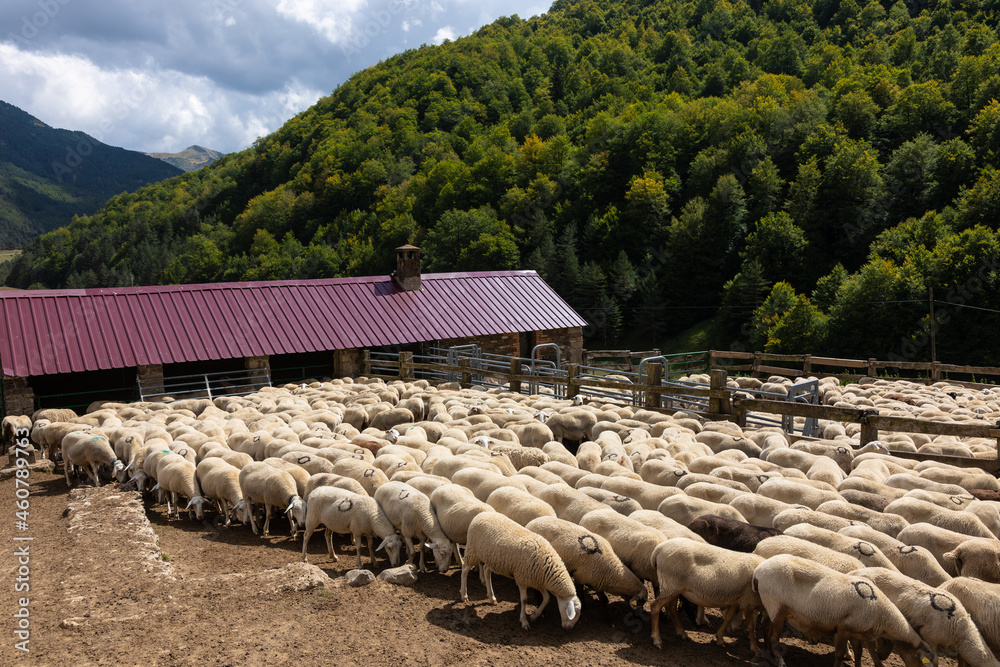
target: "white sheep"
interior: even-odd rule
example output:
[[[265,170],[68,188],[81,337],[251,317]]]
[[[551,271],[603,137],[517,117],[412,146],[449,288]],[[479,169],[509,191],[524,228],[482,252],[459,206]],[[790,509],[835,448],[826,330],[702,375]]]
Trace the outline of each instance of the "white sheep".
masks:
[[[215,457],[209,457],[198,463],[196,469],[197,476],[203,497],[219,502],[220,511],[225,518],[225,526],[231,525],[230,510],[238,505],[243,499],[243,494],[239,484],[239,473],[240,469],[226,462],[223,458]]]
[[[543,517],[557,517],[554,509],[546,502],[532,495],[528,491],[509,486],[501,486],[494,490],[488,497],[486,501],[489,506],[523,526],[536,518]]]
[[[704,515],[711,514],[742,521],[746,521],[742,514],[729,505],[712,502],[684,495],[678,495],[667,498],[658,506],[657,510],[664,515],[685,526],[695,519]]]
[[[935,653],[941,654],[942,649],[954,649],[967,664],[1000,667],[1000,663],[992,654],[970,615],[961,602],[950,595],[943,589],[934,587],[906,576],[898,572],[876,567],[868,567],[851,573],[873,581],[876,585],[902,613]]]
[[[493,604],[498,603],[491,584],[493,573],[513,579],[520,590],[520,621],[523,629],[529,629],[529,620],[536,620],[544,610],[553,594],[556,598],[564,629],[571,629],[579,620],[582,606],[570,574],[556,550],[547,540],[497,512],[481,513],[473,519],[469,527],[465,558],[461,578],[460,599],[468,603],[467,584],[470,567],[481,566],[488,597]],[[531,616],[527,614],[527,588],[534,588],[542,592],[542,601]]]
[[[953,563],[958,576],[969,577],[992,583],[1000,583],[1000,541],[993,539],[971,539],[963,542],[950,551],[943,554],[944,559]]]
[[[904,529],[897,535],[897,539],[907,545],[920,546],[927,549],[950,576],[958,576],[954,560],[943,557],[945,553],[952,551],[964,542],[972,538],[966,534],[952,531],[926,523],[921,522],[912,524]]]
[[[579,521],[579,525],[589,531],[602,536],[611,544],[616,554],[640,579],[653,582],[657,581],[655,566],[651,560],[651,555],[656,546],[667,539],[664,534],[628,517],[624,516],[605,506],[603,509],[589,512]]]
[[[493,507],[477,499],[467,488],[457,484],[445,484],[433,490],[429,495],[433,511],[443,532],[453,544],[453,552],[460,567],[464,562],[459,547],[466,544],[469,524],[479,513],[495,511]]]
[[[62,439],[62,452],[64,463],[64,471],[67,485],[72,486],[70,472],[75,466],[83,469],[97,487],[101,486],[100,479],[100,467],[108,467],[113,478],[126,466],[117,457],[108,440],[105,436],[86,431],[70,431]]]
[[[306,509],[302,554],[302,562],[306,561],[308,540],[319,525],[325,526],[325,535],[328,554],[335,561],[339,560],[333,548],[332,533],[352,534],[358,568],[362,567],[361,554],[363,537],[367,537],[372,566],[376,563],[375,551],[385,549],[393,566],[399,565],[402,540],[376,500],[369,496],[330,486],[322,486],[312,490]],[[373,541],[376,536],[383,541],[377,548],[373,548]]]
[[[265,520],[263,528],[263,537],[269,536],[269,525],[272,507],[285,508],[284,512],[290,519],[292,537],[297,535],[297,523],[304,523],[306,506],[304,502],[298,494],[295,479],[287,472],[262,462],[254,462],[241,469],[239,476],[239,483],[244,496],[242,509],[246,522],[250,523],[254,533],[259,534],[253,514],[253,503],[262,503],[265,508]]]
[[[592,511],[608,509],[606,505],[577,489],[564,485],[551,485],[542,490],[538,495],[539,498],[549,504],[554,510],[558,518],[564,519],[578,524],[583,516]]]
[[[976,515],[962,511],[951,511],[933,503],[910,497],[904,497],[890,502],[883,511],[888,514],[896,514],[904,518],[911,524],[926,523],[951,531],[976,537],[996,539],[994,535]]]
[[[375,492],[374,497],[389,519],[402,535],[407,549],[408,563],[412,562],[415,553],[412,541],[413,537],[418,539],[416,550],[420,557],[419,566],[422,572],[426,570],[424,551],[425,540],[429,542],[438,570],[442,573],[446,571],[450,563],[453,545],[443,531],[434,514],[428,497],[413,487],[401,482],[390,481],[378,488]]]
[[[845,501],[829,501],[819,506],[816,511],[857,522],[862,522],[881,532],[894,538],[904,528],[909,524],[905,519],[898,515],[882,513],[868,508]]]
[[[866,525],[847,526],[839,531],[843,535],[868,541],[877,546],[901,573],[911,578],[916,579],[932,586],[938,586],[951,578],[931,552],[922,546],[907,545],[900,541],[876,530]]]
[[[792,555],[813,561],[821,564],[828,568],[846,573],[865,566],[858,559],[812,542],[793,536],[780,535],[763,539],[756,546],[753,553],[765,558],[769,558],[780,555]]]
[[[153,490],[159,489],[170,494],[168,502],[168,517],[171,510],[170,501],[173,502],[177,517],[180,518],[180,507],[178,503],[178,496],[188,497],[189,502],[186,508],[191,519],[192,508],[197,519],[202,519],[204,506],[208,501],[202,494],[198,481],[195,464],[178,454],[169,454],[159,459],[156,470],[156,476],[157,484]]]
[[[811,560],[791,555],[779,555],[767,559],[759,565],[753,576],[753,587],[758,593],[771,621],[768,644],[770,650],[778,659],[778,667],[785,667],[784,657],[779,652],[779,639],[787,622],[811,640],[834,634],[835,663],[839,665],[845,654],[848,641],[864,642],[874,656],[873,645],[877,639],[889,639],[908,667],[932,663],[935,658],[929,647],[909,624],[904,616],[870,580],[837,571]]]
[[[959,600],[971,617],[983,638],[994,654],[1000,653],[1000,584],[990,583],[967,577],[956,577],[941,584],[939,588],[952,595]]]
[[[662,648],[659,626],[660,612],[666,607],[678,636],[687,639],[687,634],[681,625],[677,612],[677,600],[682,596],[700,607],[723,608],[724,619],[716,635],[716,643],[724,645],[724,633],[737,612],[742,611],[746,622],[752,653],[761,655],[755,632],[757,614],[762,607],[759,595],[752,589],[752,578],[755,570],[765,559],[754,554],[741,553],[684,538],[674,538],[660,543],[651,554],[651,561],[657,572],[660,593],[649,609],[652,616],[652,638],[655,646]]]
[[[345,458],[337,461],[334,467],[334,473],[354,479],[363,486],[368,495],[373,496],[378,488],[389,481],[385,473],[371,465],[367,461],[351,458]]]
[[[803,539],[857,559],[863,563],[865,567],[878,567],[896,571],[896,567],[877,545],[867,541],[822,528],[809,524],[797,524],[785,530],[784,535]]]
[[[524,527],[546,539],[560,556],[574,580],[596,592],[606,605],[608,594],[617,595],[627,599],[631,606],[641,606],[646,601],[647,591],[644,584],[615,554],[612,546],[606,539],[587,530],[574,523],[554,517],[538,517]]]

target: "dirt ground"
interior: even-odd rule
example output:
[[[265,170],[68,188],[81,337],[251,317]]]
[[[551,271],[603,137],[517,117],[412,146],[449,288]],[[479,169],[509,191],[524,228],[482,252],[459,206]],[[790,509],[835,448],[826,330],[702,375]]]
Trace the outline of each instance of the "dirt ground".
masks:
[[[0,481],[2,623],[0,665],[422,665],[670,665],[708,667],[754,664],[745,633],[729,638],[724,648],[711,643],[712,634],[690,629],[691,642],[675,638],[667,622],[663,625],[664,649],[656,649],[650,641],[648,615],[631,614],[625,601],[615,598],[605,614],[596,600],[585,599],[581,620],[572,631],[562,630],[554,603],[527,632],[519,626],[516,588],[510,580],[493,578],[499,605],[489,605],[477,577],[470,577],[470,604],[458,602],[459,570],[454,568],[446,575],[424,573],[410,589],[376,581],[363,589],[346,586],[342,575],[356,566],[354,552],[341,536],[336,542],[340,560],[333,563],[324,552],[322,536],[312,537],[308,567],[300,562],[301,540],[291,541],[284,519],[272,521],[272,538],[259,538],[246,526],[219,527],[208,517],[202,522],[165,518],[166,507],[143,502],[137,493],[85,486],[69,492],[61,475],[32,471],[28,531],[15,527],[15,481]],[[789,640],[788,665],[831,665],[832,647]],[[30,634],[28,654],[16,649],[14,634],[19,597],[29,595]],[[30,593],[14,592],[19,565],[13,551],[30,544]],[[901,665],[894,655],[886,664]],[[31,536],[31,542],[12,538]]]

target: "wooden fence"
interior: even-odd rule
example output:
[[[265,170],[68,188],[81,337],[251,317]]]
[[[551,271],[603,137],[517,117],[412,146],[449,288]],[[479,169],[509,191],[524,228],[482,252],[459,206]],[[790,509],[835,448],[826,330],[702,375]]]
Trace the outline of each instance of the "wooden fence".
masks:
[[[648,409],[665,412],[676,412],[660,408],[663,396],[708,398],[708,410],[687,410],[713,420],[731,420],[745,427],[750,412],[820,419],[845,423],[856,423],[861,426],[860,441],[861,446],[878,438],[879,432],[912,433],[955,436],[965,438],[988,438],[997,440],[997,457],[986,459],[919,453],[893,452],[901,457],[940,461],[959,466],[980,467],[991,472],[1000,471],[1000,423],[975,424],[939,422],[910,418],[882,416],[872,408],[848,408],[774,400],[750,399],[739,396],[739,391],[727,387],[728,371],[724,368],[712,368],[708,388],[663,386],[663,366],[658,363],[647,364],[648,373],[640,385],[617,380],[580,376],[579,365],[568,365],[566,377],[543,377],[522,372],[521,359],[513,358],[506,373],[491,368],[489,375],[500,383],[508,385],[512,392],[520,393],[523,384],[541,383],[565,386],[565,397],[575,397],[584,387],[621,392],[622,400],[628,402],[635,394],[640,397],[639,404]],[[390,379],[413,380],[417,371],[430,371],[453,374],[460,378],[460,386],[471,387],[473,376],[483,372],[473,367],[471,359],[463,359],[459,365],[414,363],[412,353],[402,351],[396,361],[378,361],[377,366],[384,371],[397,371],[391,374],[371,374],[372,363],[367,354],[363,356],[365,375]],[[779,355],[759,355],[764,362]],[[758,370],[770,373],[766,365]],[[824,361],[846,361],[820,358]]]
[[[722,351],[708,351],[708,367],[713,368],[722,368],[731,373],[751,374],[754,378],[766,375],[799,376],[833,376],[845,381],[855,382],[863,378],[891,377],[895,379],[907,379],[920,382],[935,382],[946,379],[967,384],[992,384],[1000,379],[1000,367],[988,367],[966,366],[934,362],[888,361],[871,358],[866,360],[817,356],[806,354],[776,354]],[[990,381],[976,383],[977,379]],[[963,378],[951,378],[958,374]]]

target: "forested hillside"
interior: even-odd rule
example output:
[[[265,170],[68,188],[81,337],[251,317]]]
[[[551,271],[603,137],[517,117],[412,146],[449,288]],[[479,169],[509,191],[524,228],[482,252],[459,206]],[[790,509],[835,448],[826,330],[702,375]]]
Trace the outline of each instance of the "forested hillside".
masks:
[[[16,107],[0,100],[0,249],[20,248],[39,235],[70,223],[75,213],[94,213],[112,196],[176,175],[180,170],[140,153],[106,145],[82,132],[53,128]]]
[[[929,358],[928,290],[935,290],[939,360],[1000,364],[997,215],[1000,210],[1000,45],[997,38],[999,4],[991,2],[883,2],[772,0],[764,2],[560,1],[536,19],[502,18],[468,38],[404,53],[358,74],[272,135],[203,169],[114,198],[103,210],[41,238],[16,262],[8,284],[82,287],[121,284],[270,279],[389,273],[395,247],[408,241],[424,248],[426,271],[535,268],[593,324],[585,333],[599,348],[623,340],[647,345],[710,317],[713,346],[920,360]]]

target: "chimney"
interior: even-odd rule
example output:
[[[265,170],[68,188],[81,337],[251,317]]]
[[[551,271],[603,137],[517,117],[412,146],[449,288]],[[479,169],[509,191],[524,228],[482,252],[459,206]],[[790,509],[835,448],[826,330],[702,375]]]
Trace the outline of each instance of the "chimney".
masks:
[[[405,291],[421,290],[420,248],[407,244],[396,249],[397,261],[397,267],[391,276],[396,284]]]

